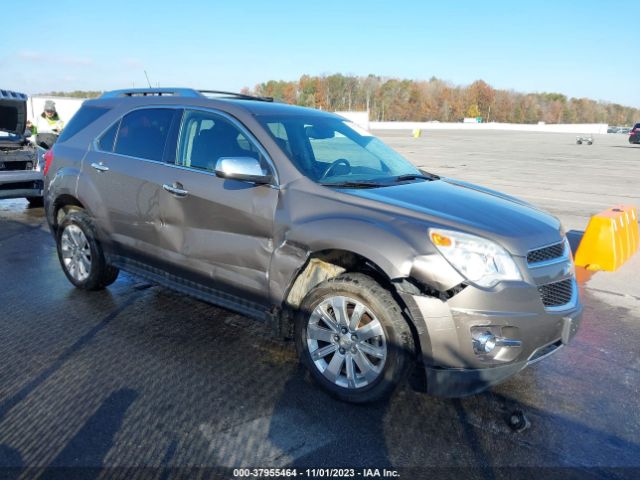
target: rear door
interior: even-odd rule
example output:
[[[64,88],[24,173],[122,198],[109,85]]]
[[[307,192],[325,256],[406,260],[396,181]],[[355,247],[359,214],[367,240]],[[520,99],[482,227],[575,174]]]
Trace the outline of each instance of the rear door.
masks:
[[[175,159],[177,130],[179,126],[182,110],[173,108],[142,108],[128,113],[101,135],[83,162],[83,174],[87,179],[79,184],[79,196],[90,210],[103,237],[114,253],[136,259],[155,266],[166,266],[165,253],[158,239],[163,228],[160,213],[164,196],[163,185],[173,176]]]
[[[183,193],[177,194],[168,191],[160,192],[163,197],[162,221],[167,225],[162,242],[173,250],[166,256],[172,260],[174,270],[189,278],[254,303],[268,306],[268,267],[274,247],[272,240],[274,218],[279,192],[277,188],[221,178],[215,176],[215,164],[220,157],[252,157],[261,159],[266,170],[271,170],[275,177],[275,169],[263,149],[248,131],[236,120],[222,113],[202,110],[185,110],[180,131],[177,164],[169,185],[180,189]]]

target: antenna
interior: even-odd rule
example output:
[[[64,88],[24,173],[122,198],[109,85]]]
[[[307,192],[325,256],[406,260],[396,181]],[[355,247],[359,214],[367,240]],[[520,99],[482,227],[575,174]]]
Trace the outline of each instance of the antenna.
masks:
[[[151,84],[149,80],[148,74],[147,73],[145,69],[144,72],[144,73],[148,83],[150,89],[151,87],[152,89]]]

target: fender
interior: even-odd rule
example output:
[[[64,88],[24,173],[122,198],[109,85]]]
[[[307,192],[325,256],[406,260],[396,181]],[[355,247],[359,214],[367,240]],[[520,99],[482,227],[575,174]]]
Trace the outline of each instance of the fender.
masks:
[[[295,228],[285,232],[273,254],[269,270],[270,297],[274,305],[282,305],[298,273],[306,264],[309,257],[315,252],[330,250],[340,250],[356,254],[369,260],[378,266],[389,279],[408,277],[411,271],[413,260],[420,252],[410,240],[415,235],[410,235],[410,224],[404,223],[403,228],[398,228],[398,225],[377,223],[369,219],[343,217],[316,219],[296,224]]]

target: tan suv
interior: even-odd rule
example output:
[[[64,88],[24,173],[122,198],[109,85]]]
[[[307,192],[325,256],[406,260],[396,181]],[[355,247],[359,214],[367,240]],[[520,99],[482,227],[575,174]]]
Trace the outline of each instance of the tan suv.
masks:
[[[568,343],[578,328],[581,311],[570,248],[558,219],[522,201],[484,188],[421,171],[367,131],[337,115],[243,95],[183,89],[115,90],[83,104],[47,157],[45,169],[45,206],[63,270],[72,284],[87,291],[103,288],[116,280],[120,269],[268,323],[284,337],[294,337],[301,359],[319,385],[341,399],[356,402],[372,401],[390,393],[415,364],[425,372],[428,393],[449,396],[470,395],[496,384]]]

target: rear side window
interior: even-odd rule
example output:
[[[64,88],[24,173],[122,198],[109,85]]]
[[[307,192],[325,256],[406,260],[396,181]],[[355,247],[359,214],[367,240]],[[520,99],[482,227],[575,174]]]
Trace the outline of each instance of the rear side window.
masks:
[[[158,161],[162,161],[165,146],[172,121],[176,110],[160,108],[156,109],[144,109],[133,111],[122,118],[115,145],[114,152],[118,154]]]
[[[57,142],[65,142],[106,113],[109,111],[110,108],[86,106],[82,106],[71,119],[63,130],[58,139]]]

